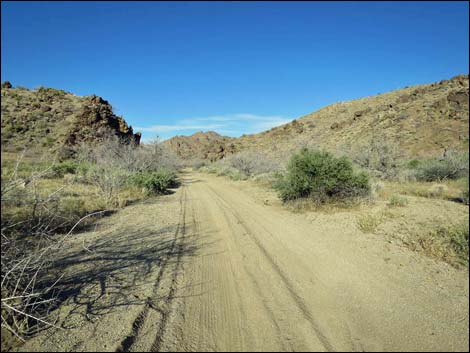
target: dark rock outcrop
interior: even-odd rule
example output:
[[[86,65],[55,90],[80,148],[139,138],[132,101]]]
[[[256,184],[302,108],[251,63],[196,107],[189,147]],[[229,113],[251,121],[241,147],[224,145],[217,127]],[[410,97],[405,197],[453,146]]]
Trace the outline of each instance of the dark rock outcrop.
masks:
[[[163,142],[180,157],[183,159],[203,159],[211,161],[215,161],[223,158],[228,155],[235,153],[237,151],[236,147],[232,142],[234,139],[230,137],[222,136],[212,131],[207,132],[198,132],[190,136],[176,136]]]
[[[140,144],[141,134],[134,134],[132,127],[127,124],[123,117],[115,115],[109,102],[98,96],[92,95],[84,106],[75,124],[70,131],[65,141],[65,145],[74,145],[82,141],[87,141],[102,140],[108,136],[113,135],[118,137],[125,142],[131,142]]]

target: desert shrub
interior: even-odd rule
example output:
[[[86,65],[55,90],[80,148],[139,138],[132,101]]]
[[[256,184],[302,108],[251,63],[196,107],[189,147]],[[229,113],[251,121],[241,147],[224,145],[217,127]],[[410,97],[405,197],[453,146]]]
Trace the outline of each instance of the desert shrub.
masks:
[[[217,174],[218,175],[223,175],[227,176],[232,180],[237,181],[241,180],[245,180],[249,177],[248,176],[236,168],[223,166]]]
[[[444,230],[444,234],[449,240],[449,244],[457,256],[461,263],[468,264],[469,258],[469,224],[466,222],[460,224],[453,227],[448,228]]]
[[[421,165],[422,161],[417,159],[412,159],[414,160],[411,160],[406,163],[406,167],[409,169],[415,169],[419,167]]]
[[[194,159],[187,163],[187,165],[195,170],[199,170],[201,168],[206,166],[208,162],[202,159]]]
[[[227,156],[224,160],[225,163],[238,170],[247,176],[249,176],[271,172],[278,170],[279,168],[278,164],[274,161],[264,154],[260,152],[247,151],[245,152],[241,152],[233,155]]]
[[[51,275],[47,270],[52,255],[60,249],[64,240],[80,222],[90,218],[84,215],[88,212],[81,200],[63,196],[64,183],[42,179],[51,171],[47,165],[43,170],[37,170],[38,165],[31,165],[31,163],[21,163],[21,155],[12,168],[2,159],[1,197],[1,228],[2,232],[1,253],[2,331],[3,341],[4,328],[21,339],[37,331],[42,327],[50,325],[48,315],[54,306],[55,292],[54,285],[47,284]],[[57,235],[69,231],[59,240]]]
[[[206,166],[203,166],[198,169],[198,171],[205,173],[214,174],[219,174],[221,169],[222,168],[220,164],[217,164],[213,163]]]
[[[280,172],[273,172],[271,173],[263,173],[252,177],[252,180],[259,183],[264,184],[271,186],[275,184],[276,182],[281,176]]]
[[[46,138],[43,143],[42,142],[43,147],[52,147],[54,145],[55,141],[56,140],[52,137],[46,137]]]
[[[373,233],[377,230],[378,226],[382,223],[384,218],[383,215],[371,215],[367,214],[359,217],[358,217],[357,221],[357,225],[360,230],[365,233]]]
[[[441,197],[444,193],[448,191],[448,187],[446,185],[442,184],[433,184],[427,191],[427,196],[430,197]]]
[[[351,148],[349,147],[345,154],[352,157],[350,158],[361,167],[367,169],[376,177],[383,179],[394,179],[399,171],[399,150],[397,146],[380,138],[373,138],[369,143]]]
[[[446,156],[439,159],[430,159],[422,161],[415,169],[416,179],[420,181],[440,181],[448,179],[456,179],[468,175],[469,167],[469,163],[468,154],[458,154],[454,152],[449,152]]]
[[[119,202],[117,193],[127,187],[133,176],[136,176],[136,180],[148,181],[149,192],[161,192],[160,187],[163,185],[165,177],[160,175],[157,179],[149,179],[143,176],[148,176],[155,172],[161,173],[162,168],[173,173],[178,169],[177,159],[163,146],[157,142],[144,145],[137,145],[123,141],[116,137],[111,137],[94,146],[83,144],[78,148],[77,154],[77,158],[84,167],[83,171],[86,182],[96,185],[99,189],[103,198],[104,203],[110,206],[116,206]],[[156,182],[152,186],[152,180]]]
[[[77,163],[76,173],[81,176],[86,176],[86,175],[88,171],[92,166],[92,164],[88,162],[83,161],[79,163]]]
[[[198,171],[204,173],[208,173],[209,169],[209,167],[207,166],[201,166],[199,169],[198,167]]]
[[[371,183],[371,198],[374,199],[378,197],[383,191],[385,187],[384,183],[380,181],[375,181]]]
[[[148,194],[163,194],[167,192],[169,188],[176,187],[177,185],[177,181],[176,174],[171,171],[162,169],[158,171],[152,172],[144,172],[136,174],[131,176],[129,180],[132,185],[144,188]]]
[[[63,161],[75,158],[76,156],[76,152],[72,147],[68,146],[62,146],[58,149],[57,156],[57,157],[59,161]]]
[[[99,144],[94,146],[84,143],[77,149],[79,160],[94,163],[112,165],[116,168],[121,168],[131,173],[138,173],[148,171],[155,171],[164,168],[164,169],[176,171],[180,167],[179,159],[165,146],[157,141],[151,142],[146,144],[140,145],[119,139],[118,137],[113,136],[107,138]]]
[[[125,187],[130,174],[126,170],[107,164],[92,164],[86,171],[85,179],[89,183],[97,186],[101,196],[105,205],[111,207],[116,206],[116,201],[117,193]]]
[[[301,151],[293,156],[289,162],[287,169],[287,173],[282,176],[275,185],[279,192],[280,198],[285,201],[301,198],[311,197],[317,202],[323,202],[329,199],[343,199],[368,195],[370,191],[369,178],[367,174],[363,172],[356,172],[353,168],[351,161],[346,157],[336,157],[327,152],[314,151],[306,149],[302,149]]]
[[[469,193],[470,195],[469,186],[469,180],[468,176],[467,176],[464,181],[464,186],[462,191],[460,195],[461,202],[467,205],[469,204]]]
[[[418,235],[416,240],[411,242],[408,244],[412,250],[422,251],[427,255],[433,257],[438,258],[457,266],[462,265],[467,266],[469,261],[469,226],[468,222],[462,222],[462,223],[450,225],[439,225],[434,229],[424,234]]]
[[[408,204],[408,200],[404,197],[397,195],[392,195],[392,196],[389,201],[388,204],[389,207],[402,207],[407,205]]]
[[[67,160],[62,162],[56,163],[51,166],[51,176],[53,177],[60,178],[64,177],[65,174],[75,174],[77,171],[78,167],[78,163],[75,162],[70,160]]]

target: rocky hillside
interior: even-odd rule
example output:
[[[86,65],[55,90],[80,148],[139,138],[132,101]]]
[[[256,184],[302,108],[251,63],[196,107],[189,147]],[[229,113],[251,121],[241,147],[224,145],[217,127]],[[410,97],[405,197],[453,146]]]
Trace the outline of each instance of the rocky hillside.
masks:
[[[214,157],[221,157],[233,151],[252,150],[262,151],[276,159],[283,160],[295,150],[302,146],[318,147],[332,151],[347,151],[351,149],[358,149],[371,143],[373,139],[383,141],[397,147],[403,158],[416,158],[442,155],[446,150],[453,149],[460,150],[468,148],[469,128],[469,75],[461,75],[435,83],[409,87],[371,97],[333,104],[281,126],[257,134],[245,135],[237,139],[230,139],[225,145],[221,136],[213,146],[206,144],[205,150],[213,151],[207,156]],[[169,139],[168,144],[174,148],[178,154],[185,158],[197,157],[208,158],[200,154],[199,141],[191,137],[179,137],[176,143]],[[214,155],[213,150],[224,151]]]
[[[83,141],[92,142],[100,140],[108,136],[115,135],[128,141],[140,142],[140,133],[134,134],[132,127],[127,124],[123,117],[114,115],[112,107],[107,101],[95,95],[91,96],[80,97],[64,91],[51,88],[42,88],[31,90],[19,87],[14,88],[7,82],[3,82],[1,90],[1,141],[2,151],[8,151],[12,152],[26,148],[38,152],[46,150],[53,152],[69,153],[75,145]]]
[[[220,159],[227,155],[236,152],[234,143],[233,145],[234,138],[222,136],[215,132],[211,131],[207,132],[198,132],[190,136],[177,136],[165,141],[164,144],[168,146],[182,159],[203,159],[213,161]]]

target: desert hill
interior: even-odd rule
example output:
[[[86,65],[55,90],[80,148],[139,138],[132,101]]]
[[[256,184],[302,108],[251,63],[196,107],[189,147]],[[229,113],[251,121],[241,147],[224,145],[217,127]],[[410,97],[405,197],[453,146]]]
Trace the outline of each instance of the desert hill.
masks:
[[[234,138],[224,136],[212,131],[207,132],[197,132],[190,136],[176,136],[163,142],[182,159],[203,159],[213,161],[220,159],[229,154],[236,152],[235,145],[233,144]]]
[[[1,90],[1,139],[2,151],[8,151],[12,152],[26,148],[30,150],[41,151],[59,151],[63,154],[67,154],[78,143],[82,141],[93,142],[114,135],[129,141],[140,142],[140,133],[134,134],[132,127],[127,124],[123,117],[117,116],[113,113],[113,109],[109,102],[95,95],[81,97],[64,91],[51,88],[42,88],[31,90],[20,87],[13,88],[9,82],[3,82]]]
[[[207,141],[202,138],[204,134],[198,132],[198,138],[178,136],[165,142],[182,157],[188,159],[196,157],[213,160],[214,157],[221,158],[234,151],[253,150],[262,151],[276,159],[283,159],[301,146],[317,147],[333,151],[357,148],[370,144],[373,138],[388,142],[398,147],[401,156],[408,158],[438,156],[450,149],[462,150],[468,148],[469,124],[469,75],[459,75],[451,79],[429,84],[413,86],[373,96],[350,101],[336,103],[299,118],[287,124],[257,134],[245,135],[237,139],[224,139],[219,134],[212,144],[206,142],[212,140],[213,133],[207,134]],[[200,142],[204,140],[204,148]],[[202,148],[206,154],[200,153]]]

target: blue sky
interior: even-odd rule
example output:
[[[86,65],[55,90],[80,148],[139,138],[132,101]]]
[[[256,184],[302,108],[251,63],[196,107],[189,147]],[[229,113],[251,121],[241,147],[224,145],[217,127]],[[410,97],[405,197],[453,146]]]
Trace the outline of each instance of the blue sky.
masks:
[[[469,6],[466,2],[183,2],[16,2],[2,1],[1,79],[11,81],[14,86],[37,87],[41,85],[67,90],[79,95],[97,94],[110,101],[117,114],[122,114],[134,128],[142,131],[145,140],[158,135],[163,138],[200,131],[213,130],[232,136],[261,131],[314,111],[328,104],[376,94],[410,85],[438,81],[469,71]]]

